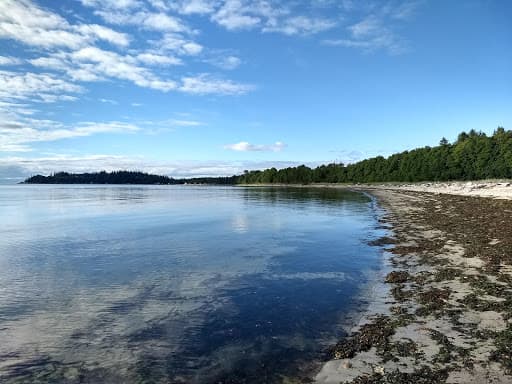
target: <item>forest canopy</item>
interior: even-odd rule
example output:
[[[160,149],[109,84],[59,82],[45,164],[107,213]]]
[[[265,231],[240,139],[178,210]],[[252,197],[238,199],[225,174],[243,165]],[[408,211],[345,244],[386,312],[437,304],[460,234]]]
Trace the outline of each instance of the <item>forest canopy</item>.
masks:
[[[303,165],[279,170],[272,168],[261,171],[247,171],[238,178],[238,182],[244,184],[267,183],[296,183],[300,184],[319,183],[350,183],[395,182],[442,181],[461,180],[474,180],[496,178],[512,178],[512,131],[499,127],[494,132],[492,136],[488,136],[484,133],[473,130],[460,133],[455,142],[449,143],[446,138],[442,138],[438,146],[432,147],[428,146],[391,155],[387,158],[379,156],[346,165],[339,163],[325,164],[313,169]]]
[[[236,176],[230,177],[214,177],[183,179],[176,179],[166,176],[154,175],[137,171],[116,171],[112,172],[100,171],[102,172],[77,174],[64,172],[59,172],[48,176],[36,175],[28,178],[23,182],[29,184],[140,184],[138,185],[147,184],[172,185],[189,183],[198,184],[235,184],[236,180]]]

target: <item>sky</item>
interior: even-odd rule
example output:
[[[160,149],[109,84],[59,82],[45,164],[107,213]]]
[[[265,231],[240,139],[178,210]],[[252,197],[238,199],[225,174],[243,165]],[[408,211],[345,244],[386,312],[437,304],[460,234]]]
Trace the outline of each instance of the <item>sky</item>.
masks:
[[[446,1],[442,0],[314,0],[308,1],[250,0],[0,0],[0,183],[15,183],[30,175],[64,171],[77,172],[128,169],[180,177],[233,175],[249,169],[355,161],[437,143],[443,137],[454,141],[460,132],[473,129],[491,134],[499,125],[512,130],[512,2],[499,0]]]

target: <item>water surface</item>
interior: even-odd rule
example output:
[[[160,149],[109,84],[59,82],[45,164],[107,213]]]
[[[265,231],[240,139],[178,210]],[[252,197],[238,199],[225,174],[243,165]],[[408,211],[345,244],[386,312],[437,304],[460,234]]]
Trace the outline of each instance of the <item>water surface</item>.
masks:
[[[306,362],[321,358],[327,345],[342,336],[341,323],[357,303],[357,294],[381,264],[381,250],[366,244],[380,235],[373,201],[361,194],[332,189],[255,188],[178,186],[23,186],[0,187],[0,373],[0,382],[80,383],[85,382],[124,383],[240,383],[281,382],[285,376],[300,376]]]

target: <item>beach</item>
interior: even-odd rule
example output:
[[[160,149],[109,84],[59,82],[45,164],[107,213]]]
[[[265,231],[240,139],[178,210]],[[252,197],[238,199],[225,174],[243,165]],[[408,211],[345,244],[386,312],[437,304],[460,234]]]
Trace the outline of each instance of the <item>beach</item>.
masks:
[[[350,330],[349,335],[329,350],[330,358],[316,375],[315,382],[324,384],[357,383],[512,383],[512,219],[512,189],[509,184],[496,182],[460,183],[436,183],[358,186],[351,188],[374,195],[386,213],[380,221],[390,229],[392,235],[382,239],[376,245],[384,246],[391,268],[379,290],[369,300],[368,308],[359,323]]]
[[[439,194],[443,194],[478,197],[486,197],[498,199],[512,199],[512,183],[508,180],[503,180],[497,181],[491,180],[487,181],[463,181],[441,182],[404,183],[375,184],[366,187],[373,190],[388,190],[401,191],[424,192]]]

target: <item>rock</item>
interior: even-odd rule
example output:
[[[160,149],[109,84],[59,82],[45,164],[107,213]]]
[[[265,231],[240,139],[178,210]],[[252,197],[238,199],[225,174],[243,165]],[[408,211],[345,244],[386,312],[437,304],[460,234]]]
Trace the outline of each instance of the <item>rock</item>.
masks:
[[[374,372],[381,375],[384,375],[385,371],[385,368],[381,366],[378,366],[374,367]]]

